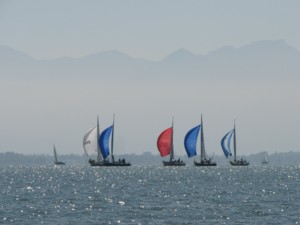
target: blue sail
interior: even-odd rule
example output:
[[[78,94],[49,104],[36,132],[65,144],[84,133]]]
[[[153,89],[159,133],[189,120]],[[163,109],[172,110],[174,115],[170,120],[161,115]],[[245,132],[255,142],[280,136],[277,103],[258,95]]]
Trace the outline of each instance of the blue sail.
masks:
[[[102,132],[99,139],[99,145],[101,152],[102,155],[105,160],[109,155],[110,154],[109,151],[109,140],[112,130],[113,126],[111,126],[109,127]]]
[[[222,137],[221,144],[222,148],[225,156],[226,156],[227,159],[229,155],[231,156],[232,154],[230,148],[230,143],[234,130],[229,131],[223,138]]]
[[[197,140],[199,133],[201,125],[199,125],[189,130],[185,137],[184,142],[185,149],[189,158],[194,156],[198,153],[196,153],[196,148]]]

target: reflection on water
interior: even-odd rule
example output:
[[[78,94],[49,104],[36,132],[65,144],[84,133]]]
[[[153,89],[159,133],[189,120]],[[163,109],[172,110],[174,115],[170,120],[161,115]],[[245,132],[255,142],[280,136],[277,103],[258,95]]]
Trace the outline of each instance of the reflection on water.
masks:
[[[210,168],[188,167],[178,167],[174,168],[133,166],[128,168],[113,168],[71,167],[65,166],[63,167],[9,167],[0,169],[0,188],[1,192],[0,213],[0,224],[124,224],[260,224],[299,224],[300,216],[299,167],[220,167]]]

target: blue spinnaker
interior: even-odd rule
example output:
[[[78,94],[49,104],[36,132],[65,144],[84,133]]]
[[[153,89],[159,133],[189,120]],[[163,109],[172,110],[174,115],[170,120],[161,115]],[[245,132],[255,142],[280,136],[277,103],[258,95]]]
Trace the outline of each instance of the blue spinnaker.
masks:
[[[189,130],[185,137],[184,142],[185,149],[189,158],[195,156],[197,154],[196,149],[197,140],[199,133],[201,125],[199,125]]]
[[[222,148],[225,156],[226,156],[227,159],[229,155],[231,156],[232,154],[230,148],[230,143],[234,130],[229,131],[223,138],[222,137],[221,144]]]
[[[111,126],[109,127],[102,132],[99,139],[99,145],[101,152],[102,155],[105,160],[109,155],[109,141],[113,126]]]

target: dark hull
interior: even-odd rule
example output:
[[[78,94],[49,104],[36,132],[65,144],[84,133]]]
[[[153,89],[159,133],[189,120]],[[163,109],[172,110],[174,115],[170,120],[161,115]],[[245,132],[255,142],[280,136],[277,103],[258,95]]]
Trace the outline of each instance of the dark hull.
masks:
[[[185,166],[185,163],[181,161],[163,161],[163,165],[166,166]]]
[[[264,165],[267,165],[269,163],[266,161],[262,161],[263,166]]]
[[[65,165],[65,163],[63,162],[54,162],[55,165]]]
[[[118,167],[131,166],[131,164],[126,162],[121,162],[123,161],[119,162],[120,161],[115,162],[111,162],[105,161],[97,162],[94,160],[89,160],[90,165],[92,166],[96,166],[111,167]]]
[[[218,165],[214,162],[208,161],[204,161],[198,162],[194,161],[194,165],[197,166],[215,166]]]
[[[239,160],[236,160],[238,161],[230,161],[230,165],[233,166],[248,166],[249,164],[250,163],[244,160],[243,161]]]

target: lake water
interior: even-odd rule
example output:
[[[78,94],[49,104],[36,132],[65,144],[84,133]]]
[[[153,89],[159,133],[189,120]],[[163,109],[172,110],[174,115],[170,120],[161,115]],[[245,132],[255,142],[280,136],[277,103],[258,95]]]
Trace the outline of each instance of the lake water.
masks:
[[[12,167],[0,168],[0,188],[1,192],[0,209],[0,224],[116,224],[249,224],[253,225],[272,224],[300,224],[300,167],[278,167],[266,166],[256,167],[252,166],[240,168],[236,167],[221,167],[209,168],[183,167],[171,168],[144,166],[134,166],[126,168],[100,168],[63,166],[65,167]]]

